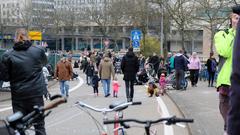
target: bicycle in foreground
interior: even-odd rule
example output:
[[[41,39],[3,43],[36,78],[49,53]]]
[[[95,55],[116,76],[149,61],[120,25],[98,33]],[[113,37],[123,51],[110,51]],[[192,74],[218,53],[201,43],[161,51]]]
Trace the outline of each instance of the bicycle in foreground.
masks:
[[[127,119],[111,120],[106,120],[102,123],[107,124],[114,124],[119,123],[122,127],[126,128],[130,128],[132,126],[130,126],[125,123],[132,122],[138,123],[140,124],[144,124],[145,131],[146,135],[156,135],[156,132],[152,132],[150,129],[153,124],[159,124],[157,123],[167,122],[163,124],[169,125],[173,125],[176,124],[180,122],[189,123],[193,123],[194,121],[195,120],[191,119],[178,118],[174,116],[173,117],[161,118],[157,120],[148,120],[144,121],[135,119]],[[137,125],[136,127],[138,127]]]
[[[99,133],[99,135],[108,135],[109,133],[107,125],[103,124],[102,124],[97,120],[94,117],[89,111],[84,109],[84,108],[92,110],[96,112],[99,112],[103,114],[103,121],[104,121],[108,120],[107,113],[114,112],[115,112],[114,120],[119,120],[123,119],[123,110],[127,108],[130,105],[139,105],[142,103],[140,102],[116,102],[110,105],[109,104],[109,108],[96,108],[85,103],[79,101],[75,103],[75,106],[77,106],[89,115],[94,121],[98,129]],[[116,123],[115,122],[113,132],[114,130],[114,135],[126,135],[123,127],[122,129],[121,126],[118,124],[120,123]],[[101,131],[100,129],[101,127]]]
[[[63,103],[64,103],[68,102],[66,98],[59,95],[54,95],[56,96],[52,96],[51,100],[52,100],[51,102],[44,106],[34,106],[34,111],[24,116],[22,112],[17,112],[9,116],[8,116],[6,120],[0,120],[0,135],[26,135],[26,131],[28,130],[32,130],[35,131],[35,129],[31,129],[31,127],[35,124],[37,118],[38,119],[40,117],[46,117],[52,112],[47,110],[49,110],[54,108]],[[47,111],[49,112],[46,112]]]

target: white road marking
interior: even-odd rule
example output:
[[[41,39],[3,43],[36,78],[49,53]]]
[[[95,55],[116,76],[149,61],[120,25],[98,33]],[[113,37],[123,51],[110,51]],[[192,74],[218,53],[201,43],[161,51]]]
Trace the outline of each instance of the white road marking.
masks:
[[[0,112],[6,111],[12,109],[12,107],[5,107],[7,108],[0,109]]]
[[[78,77],[79,82],[78,85],[70,89],[69,92],[70,92],[77,90],[80,86],[81,88],[81,84],[82,86],[84,82],[82,78],[80,77]],[[11,107],[5,107],[7,108],[0,109],[0,113],[1,112],[7,111],[13,108]]]
[[[164,102],[161,97],[156,97],[157,101],[158,101],[158,105],[160,106],[162,114],[160,115],[163,117],[170,117],[170,115],[165,103]],[[174,135],[173,131],[173,127],[171,126],[165,125],[164,123],[164,135]]]

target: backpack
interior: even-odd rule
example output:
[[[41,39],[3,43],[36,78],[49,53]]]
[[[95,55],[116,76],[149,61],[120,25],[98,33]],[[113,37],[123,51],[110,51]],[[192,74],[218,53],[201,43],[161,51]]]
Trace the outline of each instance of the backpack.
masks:
[[[215,60],[211,60],[211,71],[214,72],[216,71],[216,68],[217,64]]]

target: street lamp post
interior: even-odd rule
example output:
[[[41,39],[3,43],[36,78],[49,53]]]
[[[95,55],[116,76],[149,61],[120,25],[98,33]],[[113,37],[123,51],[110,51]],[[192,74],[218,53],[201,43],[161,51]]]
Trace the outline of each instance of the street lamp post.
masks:
[[[161,5],[160,9],[161,7],[161,25],[160,23],[161,27],[160,25],[161,28],[160,35],[161,33],[160,37],[160,41],[161,39],[160,44],[160,52],[163,57],[163,18],[164,10],[162,4]]]

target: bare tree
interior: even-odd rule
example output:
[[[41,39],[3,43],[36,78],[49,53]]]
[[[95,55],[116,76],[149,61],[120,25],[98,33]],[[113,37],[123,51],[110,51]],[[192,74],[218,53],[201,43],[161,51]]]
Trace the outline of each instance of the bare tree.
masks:
[[[216,30],[220,28],[224,25],[228,24],[228,7],[225,6],[230,4],[228,0],[215,1],[205,0],[196,0],[196,8],[195,15],[194,19],[196,20],[194,23],[195,26],[199,26],[208,30],[211,32],[211,36],[210,38],[211,42],[210,51],[213,52],[213,38],[216,31]]]
[[[26,27],[27,30],[30,30],[32,26],[32,22],[33,12],[32,5],[28,4],[30,3],[25,3],[24,2],[23,7],[20,7],[19,20],[20,18],[19,22],[20,20],[20,25]]]
[[[107,8],[107,13],[109,16],[109,25],[111,26],[109,32],[108,30],[108,35],[110,35],[111,36],[113,40],[115,45],[115,49],[119,49],[118,48],[117,40],[120,39],[123,33],[121,28],[123,27],[121,26],[126,26],[129,22],[129,15],[126,11],[130,8],[129,6],[129,2],[120,0],[116,1],[114,1],[110,4],[108,10]]]
[[[180,33],[181,37],[181,42],[182,50],[186,51],[185,50],[185,39],[186,35],[185,30],[189,28],[190,27],[193,20],[192,18],[192,14],[195,8],[195,2],[192,0],[174,0],[176,1],[169,0],[163,1],[165,0],[159,0],[160,4],[164,6],[162,7],[165,7],[165,12],[168,13],[172,21],[171,25],[172,24]]]

